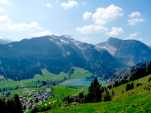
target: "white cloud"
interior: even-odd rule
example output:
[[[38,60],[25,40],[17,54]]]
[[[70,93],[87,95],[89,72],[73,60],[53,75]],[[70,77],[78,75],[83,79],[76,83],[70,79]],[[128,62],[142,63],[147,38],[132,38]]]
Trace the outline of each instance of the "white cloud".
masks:
[[[143,42],[145,40],[141,37],[141,33],[139,32],[135,32],[130,34],[129,35],[128,39],[138,40]]]
[[[75,0],[67,0],[66,2],[62,2],[61,5],[64,9],[70,9],[77,6],[78,4],[79,3]]]
[[[9,20],[8,16],[2,15],[0,15],[0,24],[5,24],[9,22]]]
[[[124,32],[124,30],[120,27],[112,27],[111,30],[106,33],[108,36],[115,37],[122,35]]]
[[[51,3],[47,3],[44,5],[48,8],[52,8],[52,4]]]
[[[106,24],[110,23],[110,22],[115,20],[124,15],[123,10],[122,8],[113,4],[112,4],[108,6],[103,8],[97,8],[95,12],[85,12],[83,15],[83,19],[85,20],[89,20],[93,23],[92,24],[83,26],[81,27],[76,28],[76,30],[80,32],[81,33],[85,34],[90,33],[102,32],[106,34],[115,35],[117,35],[124,31],[123,30],[122,28],[113,27],[111,31],[110,32],[106,26]]]
[[[23,22],[15,23],[7,16],[0,16],[0,33],[7,34],[7,36],[6,37],[1,35],[1,37],[4,37],[10,40],[21,40],[21,39],[29,37],[30,38],[36,36],[48,35],[51,34],[50,31],[42,27],[39,23],[35,21],[27,22]],[[13,38],[11,37],[14,36]]]
[[[83,19],[86,20],[91,19],[92,13],[90,12],[85,12],[83,15]]]
[[[8,0],[0,0],[0,5],[6,6],[10,6],[11,4],[12,3]]]
[[[136,12],[132,12],[129,16],[128,14],[128,24],[131,25],[136,25],[136,24],[144,21],[144,20],[140,12],[138,11],[134,11]]]
[[[4,14],[8,8],[11,4],[12,3],[8,0],[0,0],[0,14]]]
[[[128,36],[131,38],[136,38],[140,35],[139,34],[138,32],[135,32],[131,34]]]
[[[91,24],[93,25],[88,25],[81,27],[76,28],[76,30],[83,34],[88,34],[98,32],[105,32],[108,30],[106,28],[99,25],[95,25]]]
[[[4,8],[0,6],[0,13],[4,13],[5,11],[5,9]]]
[[[36,37],[48,35],[52,35],[52,33],[50,31],[43,28],[41,30],[33,32],[29,32],[29,34],[27,35],[32,36],[29,38],[33,37]]]
[[[113,4],[110,5],[104,8],[97,8],[95,12],[90,12],[88,13],[90,14],[86,13],[84,15],[88,14],[86,15],[89,16],[90,19],[96,24],[103,25],[120,17],[123,16],[123,12],[122,8]]]

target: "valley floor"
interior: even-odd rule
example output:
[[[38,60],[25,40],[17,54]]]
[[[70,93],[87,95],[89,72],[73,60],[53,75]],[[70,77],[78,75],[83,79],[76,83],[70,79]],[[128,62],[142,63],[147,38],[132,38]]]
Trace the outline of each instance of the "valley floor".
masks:
[[[73,83],[72,82],[68,82],[68,85],[63,85],[63,83],[53,86],[50,88],[49,84],[42,87],[38,85],[40,84],[41,86],[41,82],[45,81],[47,82],[58,79],[62,80],[64,74],[59,74],[56,79],[56,76],[46,72],[41,76],[37,76],[33,79],[29,80],[18,81],[17,83],[14,81],[7,80],[3,81],[0,82],[1,89],[7,89],[4,87],[7,87],[9,92],[9,89],[13,89],[12,95],[16,93],[23,97],[23,100],[26,106],[30,105],[29,104],[33,105],[28,108],[25,112],[26,113],[31,113],[31,109],[34,105],[41,111],[46,111],[44,112],[39,112],[42,113],[151,113],[151,75],[149,75],[143,78],[133,81],[129,82],[134,84],[134,88],[130,90],[126,91],[126,87],[128,83],[126,84],[121,85],[112,89],[114,93],[114,95],[112,99],[112,101],[95,103],[80,104],[76,103],[72,103],[68,105],[64,104],[63,99],[64,97],[69,96],[77,95],[81,92],[87,93],[88,89],[88,86],[68,86]],[[83,75],[82,77],[89,74],[88,73],[87,71],[82,71],[78,69],[76,72],[78,74],[73,73],[75,78],[74,77],[73,79],[71,75],[71,80],[79,78],[79,76],[75,76],[76,75]],[[37,95],[36,98],[43,97],[37,102],[33,101],[35,97],[33,96]],[[24,86],[20,86],[21,82]],[[27,94],[26,92],[25,88],[26,90],[27,88]],[[35,86],[36,83],[36,88]],[[49,109],[44,109],[47,108]]]

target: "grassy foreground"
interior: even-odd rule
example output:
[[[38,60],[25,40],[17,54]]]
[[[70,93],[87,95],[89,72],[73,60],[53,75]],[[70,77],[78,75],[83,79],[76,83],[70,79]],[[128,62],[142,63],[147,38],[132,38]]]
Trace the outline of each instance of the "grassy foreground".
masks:
[[[56,108],[53,108],[49,111],[44,113],[151,113],[151,89],[150,91],[151,86],[151,82],[148,81],[151,76],[151,75],[148,76],[135,81],[133,81],[135,87],[134,88],[134,89],[127,91],[125,91],[126,84],[120,86],[113,89],[115,93],[115,95],[112,100],[113,101],[107,102],[94,103],[82,104],[74,104],[66,106],[64,106]],[[137,86],[138,83],[142,85]]]

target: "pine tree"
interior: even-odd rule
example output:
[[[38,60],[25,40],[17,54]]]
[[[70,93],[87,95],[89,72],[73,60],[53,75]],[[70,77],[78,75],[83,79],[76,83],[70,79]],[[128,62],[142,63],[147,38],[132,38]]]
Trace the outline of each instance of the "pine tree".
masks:
[[[15,95],[14,98],[16,105],[17,109],[16,107],[16,112],[19,113],[23,113],[22,106],[22,104],[21,103],[18,95]]]
[[[103,89],[99,83],[96,77],[92,82],[90,86],[89,85],[88,94],[86,100],[86,102],[97,102],[102,100],[102,97]]]

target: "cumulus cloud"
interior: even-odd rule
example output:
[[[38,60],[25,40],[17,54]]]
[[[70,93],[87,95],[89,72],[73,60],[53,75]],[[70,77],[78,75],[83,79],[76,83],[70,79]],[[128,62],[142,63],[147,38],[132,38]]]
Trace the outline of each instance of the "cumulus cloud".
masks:
[[[136,12],[132,12],[129,16],[128,14],[128,24],[131,25],[136,25],[136,24],[144,21],[144,20],[141,13],[138,11],[134,11]]]
[[[136,38],[140,35],[139,34],[138,32],[133,32],[135,33],[132,33],[128,36],[131,38]]]
[[[112,27],[110,31],[107,32],[107,35],[112,37],[116,37],[121,35],[125,32],[124,31],[121,27]]]
[[[9,1],[11,0],[0,0],[0,38],[11,40],[20,40],[24,38],[28,38],[29,36],[29,38],[37,36],[41,36],[51,34],[51,32],[47,29],[46,29],[40,25],[37,21],[31,21],[25,22],[23,21],[19,22],[15,22],[8,16],[7,15],[7,9],[11,7],[12,7],[13,4]]]
[[[93,24],[91,25],[87,25],[80,27],[76,28],[76,30],[83,34],[86,34],[98,32],[105,32],[108,30],[104,27],[99,25],[95,25]]]
[[[84,13],[83,18],[86,19],[91,19],[91,21],[92,21],[96,24],[103,25],[120,17],[123,16],[123,11],[121,7],[120,9],[120,7],[113,4],[110,5],[104,8],[97,8],[95,12],[88,12]]]
[[[0,0],[0,14],[4,14],[6,12],[7,8],[11,6],[11,2],[8,0]]]
[[[52,8],[52,4],[48,2],[49,3],[47,3],[44,5],[48,8]]]
[[[83,14],[83,18],[84,20],[88,20],[92,22],[92,24],[86,25],[85,25],[81,27],[76,28],[76,30],[83,34],[90,33],[102,32],[108,35],[116,35],[116,36],[123,32],[123,29],[121,28],[113,27],[110,32],[106,26],[106,24],[107,24],[119,18],[124,15],[123,10],[122,8],[113,4],[112,4],[108,6],[103,8],[98,8],[93,12],[86,12]]]
[[[8,39],[9,37],[9,40],[19,40],[23,38],[28,37],[30,38],[36,36],[48,35],[51,34],[50,31],[42,27],[39,23],[35,21],[27,22],[22,22],[14,23],[8,16],[2,15],[0,17],[0,32],[4,34],[8,34],[7,37]],[[9,36],[13,35],[15,34],[15,38],[14,36],[13,39],[11,39],[13,38],[8,36],[11,35]],[[5,37],[6,36],[2,36],[0,33],[1,37]]]
[[[62,2],[61,5],[64,9],[70,9],[77,6],[78,4],[79,3],[75,0],[67,0],[66,2]]]
[[[0,5],[6,6],[10,6],[11,4],[12,3],[8,0],[0,0]]]
[[[87,20],[91,19],[92,13],[90,12],[85,12],[83,15],[83,19],[86,20]]]
[[[0,6],[0,13],[6,12],[5,11],[5,9],[4,8]]]
[[[0,15],[0,23],[1,25],[5,24],[9,22],[9,20],[8,16]]]
[[[131,39],[143,41],[145,40],[141,37],[141,33],[139,32],[134,32],[130,34],[129,35],[128,39]]]

